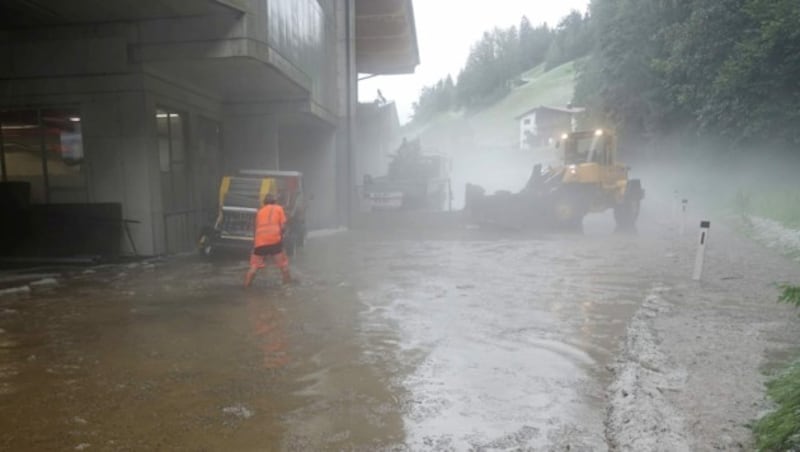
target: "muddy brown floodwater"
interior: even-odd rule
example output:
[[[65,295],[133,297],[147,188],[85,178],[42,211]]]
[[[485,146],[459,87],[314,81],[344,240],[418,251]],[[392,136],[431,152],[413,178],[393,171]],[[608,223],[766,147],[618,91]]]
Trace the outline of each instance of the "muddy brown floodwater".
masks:
[[[59,287],[20,298],[0,298],[0,450],[606,450],[606,390],[612,379],[610,367],[632,317],[664,272],[664,231],[644,220],[639,235],[614,235],[610,215],[588,219],[585,234],[555,235],[469,229],[460,224],[398,226],[394,220],[376,222],[367,229],[311,239],[293,265],[301,283],[290,288],[279,287],[277,274],[260,275],[251,291],[240,288],[246,264],[242,258],[208,263],[195,257],[176,258],[155,267],[110,267],[64,279]]]

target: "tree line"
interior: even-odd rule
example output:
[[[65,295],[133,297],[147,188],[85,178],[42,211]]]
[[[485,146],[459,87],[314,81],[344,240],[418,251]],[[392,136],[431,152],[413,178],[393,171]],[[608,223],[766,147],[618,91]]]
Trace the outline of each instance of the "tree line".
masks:
[[[677,133],[692,136],[712,137],[734,147],[766,142],[783,147],[800,142],[800,3],[796,0],[596,0],[591,0],[589,30],[594,44],[589,57],[580,63],[575,102],[589,106],[599,120],[616,125],[624,135],[650,140]]]
[[[492,103],[506,95],[522,72],[542,64],[548,70],[586,55],[592,47],[588,17],[574,10],[553,29],[546,24],[533,26],[527,17],[522,17],[519,26],[495,29],[484,33],[481,39],[473,45],[464,67],[454,81],[450,75],[434,84],[423,88],[417,101],[413,105],[413,122],[425,122],[438,113],[458,108],[475,109]]]
[[[518,26],[486,32],[472,48],[464,67],[455,81],[450,76],[424,89],[414,107],[414,121],[426,121],[439,112],[457,108],[476,109],[494,102],[506,94],[522,72],[542,63],[547,70],[568,61],[579,60],[574,104],[587,106],[594,116],[591,121],[616,127],[623,136],[646,141],[676,134],[717,139],[728,146],[741,147],[764,142],[786,148],[800,141],[800,0],[591,0],[587,14],[572,12],[553,29],[544,24],[534,27],[524,16]]]

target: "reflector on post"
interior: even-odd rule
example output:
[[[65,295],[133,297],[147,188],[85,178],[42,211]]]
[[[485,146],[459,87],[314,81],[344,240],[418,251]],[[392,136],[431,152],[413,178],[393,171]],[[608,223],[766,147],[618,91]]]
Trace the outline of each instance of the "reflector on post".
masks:
[[[707,244],[710,227],[710,221],[701,221],[700,228],[700,235],[693,276],[693,280],[698,281],[701,279],[704,265],[704,255]]]

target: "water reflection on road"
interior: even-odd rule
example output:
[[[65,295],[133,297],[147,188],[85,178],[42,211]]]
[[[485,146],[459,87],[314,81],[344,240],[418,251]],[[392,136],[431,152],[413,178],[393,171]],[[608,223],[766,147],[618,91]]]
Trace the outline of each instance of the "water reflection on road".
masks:
[[[246,296],[248,315],[254,337],[258,342],[263,354],[263,364],[265,369],[280,369],[286,366],[290,360],[289,349],[282,311],[286,309],[276,307],[268,298],[258,293],[248,292]]]

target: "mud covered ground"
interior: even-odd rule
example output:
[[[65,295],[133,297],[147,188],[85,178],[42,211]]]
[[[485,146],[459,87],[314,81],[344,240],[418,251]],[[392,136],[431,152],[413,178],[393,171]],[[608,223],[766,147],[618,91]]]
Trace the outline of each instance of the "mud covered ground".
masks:
[[[674,221],[652,202],[645,209],[637,235],[615,235],[610,215],[588,217],[584,234],[548,234],[470,229],[452,217],[368,217],[357,230],[311,239],[293,265],[300,284],[282,288],[277,274],[260,275],[253,290],[241,289],[246,262],[237,258],[210,263],[193,257],[171,259],[161,264],[102,268],[59,278],[59,283],[0,298],[0,450],[392,450],[735,450],[752,448],[747,423],[769,406],[763,396],[763,371],[793,355],[800,329],[794,310],[776,304],[774,282],[800,279],[797,265],[714,224],[703,283],[691,282],[695,234],[680,235]]]

